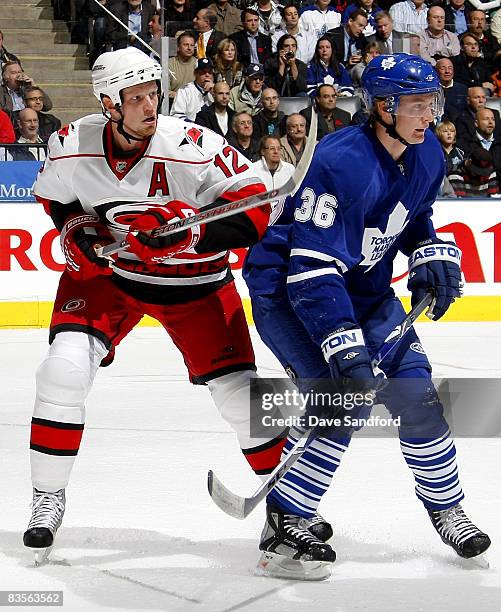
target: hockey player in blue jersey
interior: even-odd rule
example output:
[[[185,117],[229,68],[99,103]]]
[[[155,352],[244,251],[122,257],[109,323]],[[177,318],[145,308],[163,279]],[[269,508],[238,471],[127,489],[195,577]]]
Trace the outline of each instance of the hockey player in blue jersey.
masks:
[[[344,129],[324,138],[318,145],[309,171],[295,197],[289,198],[260,243],[251,248],[243,272],[250,291],[255,322],[262,339],[296,379],[332,378],[338,386],[355,379],[366,389],[378,390],[381,379],[373,374],[370,356],[405,314],[391,287],[393,260],[399,250],[409,257],[409,287],[414,305],[430,290],[435,296],[428,315],[438,321],[461,294],[460,251],[456,245],[438,240],[431,220],[432,208],[444,175],[444,158],[438,141],[428,129],[430,122],[442,112],[443,100],[438,79],[430,64],[418,57],[403,53],[375,58],[364,71],[362,85],[370,113],[368,124]],[[384,402],[393,417],[400,416],[400,443],[403,456],[415,479],[415,490],[441,539],[463,557],[473,557],[487,550],[491,540],[470,521],[460,506],[463,495],[457,469],[455,447],[431,378],[431,366],[413,329],[380,365],[387,378],[405,384],[405,394],[388,392]],[[331,547],[304,529],[302,520],[314,514],[349,443],[351,431],[334,438],[318,437],[267,498],[267,519],[260,542],[262,571],[274,574],[313,579],[328,577],[335,554]],[[292,429],[284,453],[298,440],[299,431]],[[301,568],[292,568],[290,559],[302,561]]]

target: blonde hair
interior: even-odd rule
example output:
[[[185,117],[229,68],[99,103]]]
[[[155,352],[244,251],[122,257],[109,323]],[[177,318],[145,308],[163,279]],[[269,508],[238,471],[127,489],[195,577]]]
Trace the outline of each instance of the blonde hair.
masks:
[[[452,131],[456,134],[456,128],[453,122],[448,120],[445,120],[437,125],[435,129],[435,134],[436,132],[437,136],[441,134],[447,130]]]
[[[215,72],[225,75],[223,74],[230,68],[234,78],[241,69],[241,65],[238,59],[238,51],[236,43],[232,39],[226,38],[221,40],[217,47],[216,53],[213,59],[214,66]],[[235,50],[235,56],[233,61],[229,67],[223,64],[222,53],[231,45],[233,45]]]

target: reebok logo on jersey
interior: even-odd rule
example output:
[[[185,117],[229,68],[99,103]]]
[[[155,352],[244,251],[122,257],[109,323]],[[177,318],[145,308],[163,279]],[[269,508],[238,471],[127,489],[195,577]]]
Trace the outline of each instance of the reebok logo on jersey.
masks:
[[[414,351],[415,352],[422,354],[425,354],[425,352],[421,344],[417,342],[415,342],[410,345],[410,349]]]

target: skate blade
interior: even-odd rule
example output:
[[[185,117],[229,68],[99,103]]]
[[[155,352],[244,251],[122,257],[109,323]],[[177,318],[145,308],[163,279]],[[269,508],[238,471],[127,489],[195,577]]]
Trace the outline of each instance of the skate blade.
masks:
[[[489,569],[490,565],[489,561],[485,553],[469,558],[461,558],[461,565],[468,569]]]
[[[34,566],[39,567],[49,562],[49,556],[51,552],[53,547],[51,546],[46,548],[29,548],[33,551],[34,557]]]
[[[290,559],[282,555],[268,552],[263,552],[259,560],[255,571],[255,575],[260,576],[271,577],[294,580],[311,581],[319,581],[328,579],[331,575],[331,569],[332,563],[323,561],[302,561]]]

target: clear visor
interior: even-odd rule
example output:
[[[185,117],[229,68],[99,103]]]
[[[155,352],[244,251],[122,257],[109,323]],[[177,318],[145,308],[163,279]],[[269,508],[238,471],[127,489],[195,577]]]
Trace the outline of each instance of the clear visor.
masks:
[[[418,118],[431,116],[431,120],[443,115],[444,103],[444,95],[442,89],[434,93],[424,94],[403,95],[398,97],[390,96],[384,100],[384,106],[382,110],[398,116]]]

